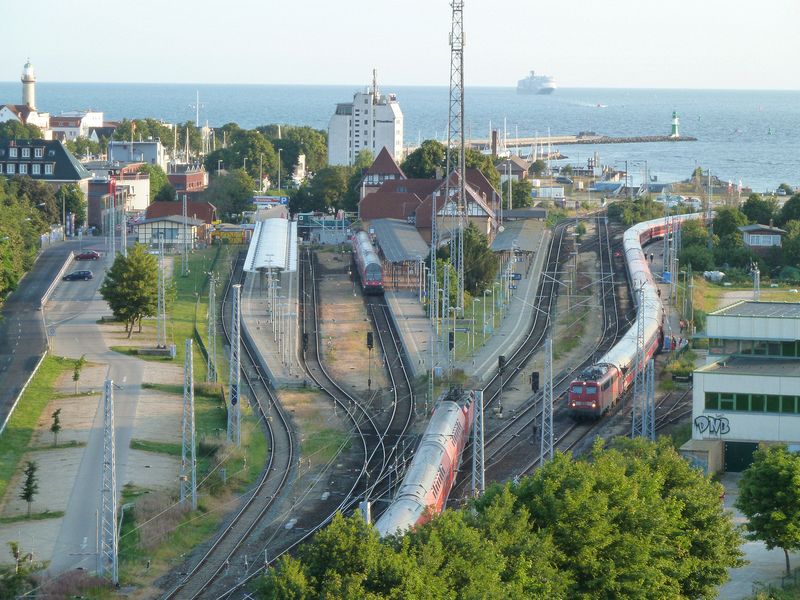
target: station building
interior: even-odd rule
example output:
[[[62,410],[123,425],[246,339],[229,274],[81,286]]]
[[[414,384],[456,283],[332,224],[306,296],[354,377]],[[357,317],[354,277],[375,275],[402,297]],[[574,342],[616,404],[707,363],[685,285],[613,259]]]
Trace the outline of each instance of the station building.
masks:
[[[707,333],[709,340],[709,354],[707,364],[694,372],[692,424],[692,439],[680,449],[685,456],[708,472],[724,471],[741,471],[749,465],[759,444],[782,443],[800,450],[800,303],[742,301],[707,315]]]

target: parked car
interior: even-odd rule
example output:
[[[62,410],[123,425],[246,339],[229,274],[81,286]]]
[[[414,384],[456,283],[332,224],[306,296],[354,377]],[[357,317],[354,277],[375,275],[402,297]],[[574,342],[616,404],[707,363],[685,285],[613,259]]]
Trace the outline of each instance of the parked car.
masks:
[[[513,273],[512,276],[512,280],[518,281],[522,279],[522,274],[520,273]]]
[[[567,176],[560,175],[555,177],[555,181],[556,183],[565,184],[573,184],[573,179]]]
[[[93,278],[92,272],[88,270],[79,270],[68,274],[63,277],[63,280],[67,281],[80,280],[89,280]]]
[[[85,251],[80,253],[75,256],[75,260],[96,260],[100,258],[100,254],[98,252],[91,250]]]

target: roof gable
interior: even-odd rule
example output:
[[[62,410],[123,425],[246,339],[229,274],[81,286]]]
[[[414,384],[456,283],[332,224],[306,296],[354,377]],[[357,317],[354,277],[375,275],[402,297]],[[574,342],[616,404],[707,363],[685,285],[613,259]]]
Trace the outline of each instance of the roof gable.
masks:
[[[407,178],[385,146],[384,145],[370,167],[366,170],[365,174],[368,175],[374,174],[381,175],[393,174],[402,179]]]
[[[152,203],[146,208],[145,219],[155,219],[170,216],[182,216],[182,202],[174,201],[157,201]],[[187,215],[201,220],[206,223],[210,223],[216,219],[216,207],[212,204],[206,201],[187,201]]]

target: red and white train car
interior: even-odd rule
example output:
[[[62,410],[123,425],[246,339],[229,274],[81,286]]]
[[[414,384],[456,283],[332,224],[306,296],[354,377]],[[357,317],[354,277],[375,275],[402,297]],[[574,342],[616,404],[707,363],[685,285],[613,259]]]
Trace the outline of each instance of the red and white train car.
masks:
[[[446,399],[440,401],[433,414],[412,461],[392,503],[376,522],[375,526],[381,537],[402,533],[429,520],[431,515],[440,513],[443,509],[453,485],[460,464],[462,452],[469,439],[474,412],[474,395],[452,390]]]
[[[598,418],[611,408],[634,383],[637,346],[637,331],[640,319],[644,320],[644,364],[659,350],[663,342],[663,323],[664,311],[652,273],[642,246],[665,236],[669,227],[665,218],[640,223],[624,231],[623,244],[630,283],[634,299],[638,306],[639,298],[636,290],[643,289],[643,309],[639,310],[632,326],[614,346],[596,362],[579,374],[578,378],[570,383],[567,402],[570,415],[575,418]],[[700,218],[701,214],[690,214],[671,217],[675,228],[686,220]]]
[[[382,264],[380,259],[377,254],[368,234],[363,231],[358,231],[352,238],[353,258],[362,286],[364,294],[382,295],[384,293]]]

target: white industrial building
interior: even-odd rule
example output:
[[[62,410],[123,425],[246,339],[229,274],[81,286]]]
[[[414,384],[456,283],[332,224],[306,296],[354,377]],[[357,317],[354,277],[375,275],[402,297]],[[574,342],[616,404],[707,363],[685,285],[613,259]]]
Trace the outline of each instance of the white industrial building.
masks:
[[[96,111],[69,111],[50,118],[50,127],[53,133],[54,138],[64,141],[74,140],[78,138],[88,138],[91,129],[104,127],[104,113]]]
[[[783,443],[800,448],[800,303],[742,301],[707,315],[707,333],[709,340],[708,364],[694,372],[692,424],[692,438],[682,449],[682,453],[710,472],[723,470],[738,471],[746,467],[759,443]]]
[[[402,159],[403,143],[403,115],[395,94],[384,95],[379,93],[374,74],[372,87],[355,94],[351,103],[337,104],[336,110],[330,119],[328,131],[328,161],[330,165],[352,165],[359,152],[363,150],[369,150],[373,157],[378,155],[382,148],[386,148],[395,160]]]
[[[108,158],[109,162],[125,165],[133,163],[144,163],[160,166],[166,173],[167,169],[167,154],[165,148],[159,140],[136,141],[118,140],[111,140],[108,144]]]

